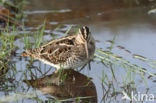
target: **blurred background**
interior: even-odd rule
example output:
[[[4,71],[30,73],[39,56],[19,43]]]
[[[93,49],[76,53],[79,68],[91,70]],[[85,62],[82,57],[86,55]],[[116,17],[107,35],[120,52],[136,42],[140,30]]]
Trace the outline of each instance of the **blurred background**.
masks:
[[[132,103],[134,100],[122,100],[123,91],[131,97],[131,93],[133,90],[136,94],[143,93],[151,94],[156,96],[156,53],[156,0],[2,0],[0,3],[0,21],[1,25],[0,28],[1,32],[0,37],[0,44],[1,56],[0,61],[1,69],[7,69],[7,72],[1,74],[0,97],[1,95],[0,101],[6,101],[11,103],[15,102],[20,103],[39,103],[37,102],[47,103],[47,101],[55,102],[72,103],[113,103]],[[55,69],[35,59],[21,57],[20,54],[28,48],[33,48],[46,43],[53,39],[62,37],[76,32],[78,28],[85,25],[88,26],[96,41],[96,51],[94,60],[91,63],[91,70],[89,70],[87,65],[81,72],[80,70],[72,71],[73,75],[69,75],[68,79],[74,75],[77,81],[76,84],[70,84],[72,80],[67,80],[65,85],[60,87],[57,83],[59,75],[52,74],[55,70]],[[76,90],[80,87],[89,82],[92,83],[85,88],[82,88],[82,91],[87,90],[80,93]],[[37,96],[28,92],[40,90]],[[84,102],[82,97],[90,98],[94,96],[93,100],[88,100]],[[8,97],[19,96],[17,99],[12,98],[11,101]],[[148,97],[147,102],[144,98],[144,103],[149,103]],[[69,71],[65,69],[65,73],[69,73]],[[18,93],[22,93],[20,98]],[[46,81],[50,81],[50,84]],[[49,84],[48,86],[44,84]],[[36,83],[36,86],[33,84]]]

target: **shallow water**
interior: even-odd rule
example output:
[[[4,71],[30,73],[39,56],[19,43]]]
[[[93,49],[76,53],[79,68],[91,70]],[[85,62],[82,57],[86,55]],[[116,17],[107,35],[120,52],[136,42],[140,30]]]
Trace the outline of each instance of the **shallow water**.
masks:
[[[104,50],[109,50],[108,48],[112,44],[107,40],[111,40],[115,37],[113,48],[111,52],[118,55],[122,57],[133,64],[136,64],[144,68],[148,71],[152,73],[156,73],[155,68],[151,68],[146,62],[134,58],[133,55],[140,55],[149,59],[156,60],[156,54],[155,56],[156,48],[156,28],[155,30],[156,24],[155,14],[147,14],[151,7],[145,5],[146,3],[139,6],[125,4],[121,2],[120,3],[103,0],[96,1],[92,0],[87,0],[83,2],[79,1],[80,0],[74,1],[71,0],[67,1],[47,0],[46,2],[43,0],[34,0],[27,4],[24,9],[24,13],[27,15],[24,19],[25,23],[25,30],[30,36],[30,42],[34,44],[35,31],[43,26],[44,21],[46,21],[45,34],[43,40],[46,41],[53,39],[53,37],[58,38],[66,35],[65,33],[72,25],[73,27],[74,31],[76,27],[87,25],[90,29],[92,34],[97,41],[96,44],[97,49],[101,48]],[[126,79],[128,70],[118,65],[114,65],[115,67],[114,72],[115,78],[113,78],[111,70],[109,66],[104,65],[95,59],[95,61],[91,63],[91,70],[87,70],[88,66],[80,72],[87,77],[91,77],[96,89],[97,97],[98,103],[103,102],[109,102],[113,103],[120,102],[130,102],[129,100],[125,101],[120,98],[123,96],[122,91],[130,90],[139,93],[146,93],[149,87],[148,93],[156,95],[156,83],[152,81],[156,80],[155,77],[148,78],[149,74],[145,74],[143,79],[139,74],[131,72],[131,80],[127,80],[124,83],[124,79]],[[16,50],[17,56],[13,56],[13,60],[16,64],[16,74],[13,79],[13,83],[8,84],[15,87],[9,91],[2,90],[0,93],[1,96],[14,94],[15,93],[26,92],[36,90],[35,87],[29,85],[29,86],[22,81],[26,79],[29,80],[35,77],[35,79],[40,78],[44,78],[48,75],[52,75],[55,70],[54,68],[44,64],[36,59],[31,65],[30,57],[20,59],[20,54],[25,50],[24,47],[25,45],[21,39],[17,39],[14,44],[20,48]],[[38,101],[34,99],[26,99],[22,98],[24,99],[17,101],[20,103],[34,102],[35,103]],[[108,78],[103,84],[101,79],[103,74],[107,74]],[[37,97],[42,100],[48,100],[47,96],[41,94]],[[133,79],[135,74],[134,84],[130,83]],[[36,87],[37,89],[41,90],[42,88]],[[54,29],[59,26],[58,30]],[[23,35],[22,31],[19,35]],[[133,86],[137,88],[133,90]],[[116,92],[115,96],[112,95]]]

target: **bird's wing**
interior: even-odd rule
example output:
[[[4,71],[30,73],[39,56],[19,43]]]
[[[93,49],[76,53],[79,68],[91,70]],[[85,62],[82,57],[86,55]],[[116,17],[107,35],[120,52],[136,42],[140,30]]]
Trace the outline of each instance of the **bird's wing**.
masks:
[[[42,46],[39,48],[31,49],[27,50],[27,53],[31,56],[35,58],[45,60],[54,64],[62,63],[66,61],[70,56],[71,58],[72,51],[74,47],[75,49],[75,44],[74,40],[75,40],[74,38],[68,39],[70,38],[63,38],[65,39],[54,41],[56,42],[51,42],[47,44]]]

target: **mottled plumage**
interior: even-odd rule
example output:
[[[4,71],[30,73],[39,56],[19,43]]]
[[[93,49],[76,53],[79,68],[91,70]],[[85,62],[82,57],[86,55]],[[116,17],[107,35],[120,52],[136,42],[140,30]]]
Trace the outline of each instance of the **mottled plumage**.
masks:
[[[38,48],[32,49],[30,49],[26,50],[26,54],[25,52],[21,55],[26,56],[30,56],[32,57],[40,60],[47,64],[48,64],[58,69],[62,68],[61,67],[65,69],[72,69],[77,68],[84,65],[93,57],[95,50],[95,43],[93,38],[90,32],[88,27],[85,26],[79,29],[79,33],[76,35],[69,36],[58,39],[53,40],[49,42],[49,43]]]

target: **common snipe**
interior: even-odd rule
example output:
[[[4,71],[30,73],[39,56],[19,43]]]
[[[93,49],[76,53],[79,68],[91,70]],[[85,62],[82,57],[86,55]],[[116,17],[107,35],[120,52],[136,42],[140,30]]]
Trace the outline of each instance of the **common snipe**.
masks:
[[[22,53],[22,56],[30,56],[37,59],[41,60],[41,61],[54,67],[57,69],[63,68],[66,69],[72,69],[77,68],[86,64],[93,57],[95,50],[95,43],[94,39],[91,34],[88,27],[86,26],[83,27],[79,29],[79,33],[76,35],[68,36],[58,39],[53,40],[49,42],[49,43],[38,48],[30,49],[26,50],[26,52]]]

